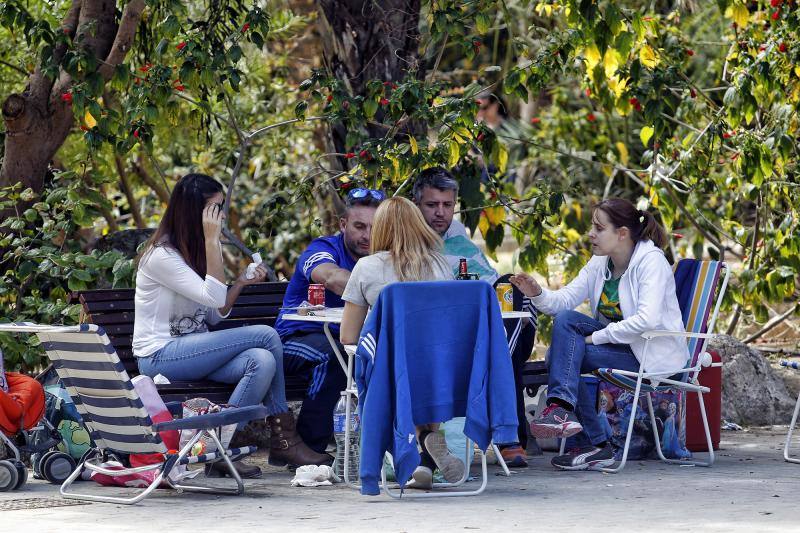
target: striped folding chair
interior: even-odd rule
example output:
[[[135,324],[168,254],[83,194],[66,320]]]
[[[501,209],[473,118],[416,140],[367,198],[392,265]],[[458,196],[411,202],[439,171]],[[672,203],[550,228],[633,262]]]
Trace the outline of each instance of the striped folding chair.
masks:
[[[33,333],[37,335],[63,384],[73,400],[99,452],[82,461],[63,484],[60,491],[65,498],[124,504],[138,503],[161,485],[185,491],[242,495],[245,487],[230,459],[253,453],[257,449],[253,446],[226,450],[217,436],[216,427],[266,417],[266,409],[262,406],[253,406],[230,409],[223,412],[154,424],[145,409],[110,341],[102,328],[92,324],[73,326],[50,326],[25,323],[21,324],[0,324],[0,332]],[[119,497],[71,492],[70,487],[85,469],[114,477],[154,470],[160,470],[153,482],[132,497]],[[179,465],[221,461],[225,462],[236,484],[235,488],[216,487],[197,485],[182,485],[171,481],[169,475]],[[144,466],[111,470],[100,465],[108,451],[129,454],[164,454],[164,462]],[[180,450],[168,450],[159,435],[158,431],[192,429],[198,430],[193,438]],[[191,447],[201,438],[209,439],[216,444],[216,451],[201,456],[190,456]],[[181,410],[181,402],[173,402],[167,406],[174,415]]]
[[[798,397],[788,431],[784,448],[784,458],[787,462],[800,463],[800,458],[790,456],[790,446],[794,429],[796,425],[798,417],[800,413],[800,394]],[[780,365],[797,370],[800,370],[800,364],[795,361],[780,360]]]
[[[712,360],[706,349],[708,340],[714,337],[713,330],[728,282],[730,273],[725,263],[717,261],[704,261],[693,259],[681,259],[674,267],[676,291],[685,326],[685,332],[655,330],[641,333],[646,342],[639,372],[635,372],[604,368],[593,371],[594,375],[634,394],[634,399],[645,395],[658,455],[661,460],[668,463],[701,466],[711,466],[714,461],[714,452],[702,395],[711,389],[699,384],[698,376],[703,367],[712,366]],[[680,391],[697,393],[708,449],[709,457],[707,461],[695,461],[667,459],[662,452],[652,403],[651,392]],[[689,358],[684,368],[670,375],[644,372],[644,366],[649,340],[662,336],[679,336],[687,338]],[[609,473],[617,473],[625,467],[634,425],[638,401],[633,400],[622,457],[618,466],[599,469]],[[722,285],[718,284],[724,270]]]

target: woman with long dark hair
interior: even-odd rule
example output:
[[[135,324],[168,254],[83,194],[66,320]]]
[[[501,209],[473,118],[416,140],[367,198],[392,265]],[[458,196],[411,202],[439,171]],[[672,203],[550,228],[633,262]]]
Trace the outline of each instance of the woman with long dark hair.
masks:
[[[683,321],[677,298],[672,270],[662,250],[668,241],[665,230],[648,211],[638,209],[626,199],[612,198],[603,201],[594,207],[589,237],[594,255],[573,281],[560,290],[552,291],[542,288],[533,277],[521,273],[510,279],[541,311],[555,316],[549,358],[548,404],[541,415],[530,424],[534,437],[567,437],[583,431],[591,445],[552,459],[552,465],[568,471],[613,466],[614,459],[607,433],[595,407],[595,400],[580,377],[582,373],[604,367],[637,372],[644,353],[645,341],[641,336],[644,331],[657,329],[684,331]],[[684,367],[689,355],[685,339],[671,336],[650,339],[644,371],[673,373]],[[593,317],[573,310],[588,299]]]
[[[162,375],[171,380],[209,380],[237,384],[228,403],[237,406],[264,404],[268,408],[271,431],[270,464],[279,465],[321,464],[330,462],[330,455],[316,453],[305,445],[295,431],[295,420],[286,402],[283,368],[283,348],[278,335],[272,327],[259,325],[209,332],[208,328],[227,316],[244,286],[265,280],[266,269],[260,264],[251,280],[243,272],[229,289],[225,282],[220,237],[224,213],[224,198],[222,185],[211,177],[201,174],[188,174],[180,179],[175,186],[160,225],[145,247],[139,259],[136,280],[133,350],[141,373],[150,376]],[[259,477],[261,472],[258,467],[234,463],[242,477]],[[215,463],[208,473],[225,474],[223,463]]]

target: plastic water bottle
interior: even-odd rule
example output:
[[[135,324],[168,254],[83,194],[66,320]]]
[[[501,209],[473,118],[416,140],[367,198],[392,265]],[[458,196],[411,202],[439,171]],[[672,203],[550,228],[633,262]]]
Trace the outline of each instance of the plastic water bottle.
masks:
[[[348,399],[350,403],[351,422],[350,426],[349,445],[348,468],[348,478],[350,482],[358,482],[360,451],[360,420],[357,412],[357,403],[354,398],[347,395],[342,395],[335,408],[333,414],[334,434],[336,442],[336,454],[333,468],[337,476],[344,480],[345,429],[346,419],[346,410]]]

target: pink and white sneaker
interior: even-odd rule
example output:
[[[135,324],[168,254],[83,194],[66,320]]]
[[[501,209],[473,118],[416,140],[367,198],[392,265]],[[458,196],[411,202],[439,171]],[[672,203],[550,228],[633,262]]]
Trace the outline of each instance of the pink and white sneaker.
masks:
[[[530,425],[531,433],[535,438],[566,438],[576,434],[582,431],[582,425],[578,422],[575,414],[552,402],[544,409],[539,417],[532,421]]]

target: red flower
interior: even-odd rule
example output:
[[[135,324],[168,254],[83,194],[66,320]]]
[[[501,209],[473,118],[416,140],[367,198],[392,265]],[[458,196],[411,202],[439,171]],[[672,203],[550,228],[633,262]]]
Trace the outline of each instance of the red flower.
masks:
[[[389,104],[389,100],[385,98],[381,98],[379,103],[380,103],[381,106],[385,106]]]
[[[777,9],[772,13],[771,18],[773,20],[778,20],[778,19],[780,16],[780,9]]]
[[[786,53],[787,49],[787,47],[786,43],[782,42],[779,45],[779,51],[782,53]]]
[[[133,132],[133,137],[137,138],[137,140],[140,136],[139,129],[135,129]]]
[[[176,46],[177,50],[181,50],[186,46],[186,42],[184,40],[177,45]]]
[[[359,152],[359,157],[363,159],[370,160],[372,159],[372,157],[369,151],[365,149]]]
[[[770,4],[772,8],[773,7],[778,7],[782,4],[782,0],[771,0]]]
[[[384,86],[388,87],[392,85],[392,82],[388,81],[384,81],[383,84]]]
[[[728,139],[735,135],[735,132],[724,132],[722,136],[723,136],[724,139]]]
[[[148,63],[138,68],[138,70],[145,73],[149,71],[154,66],[150,63]]]
[[[355,157],[355,154],[353,152],[349,152],[345,154],[345,158],[347,159],[351,159]]]
[[[589,122],[593,122],[596,120],[596,116],[592,113],[589,113],[586,117],[586,118]]]
[[[587,97],[591,97],[591,90],[590,88],[586,88],[585,90],[585,94]]]
[[[398,85],[394,83],[392,83],[391,86],[392,89],[394,90],[398,88]]]
[[[62,101],[71,104],[73,99],[73,96],[71,92],[65,92],[67,93],[62,93],[61,98]]]
[[[532,117],[530,120],[531,124],[537,124],[541,122],[541,119],[538,117]]]
[[[479,141],[483,141],[485,138],[485,134],[482,132],[478,134],[477,139]]]
[[[688,56],[692,56],[694,55],[694,51],[691,49],[686,49],[686,51],[685,51]]]
[[[179,83],[180,84],[175,85],[175,87],[174,87],[177,91],[182,92],[185,90],[185,86],[184,85]]]
[[[330,93],[326,98],[326,100],[329,104],[333,99],[333,95],[330,95]]]
[[[641,103],[640,103],[638,99],[639,98],[633,97],[629,99],[629,101],[630,105],[634,107],[637,111],[641,111],[642,109]]]
[[[80,129],[85,132],[88,131],[89,131],[89,129],[86,125],[82,125],[81,124]]]
[[[241,31],[242,33],[246,32],[249,30],[250,26],[250,24],[248,23],[246,23],[242,26]]]
[[[680,239],[684,237],[684,235],[680,233],[673,233],[672,236],[676,239]]]
[[[696,98],[697,94],[694,88],[690,88],[690,97],[692,98]]]

